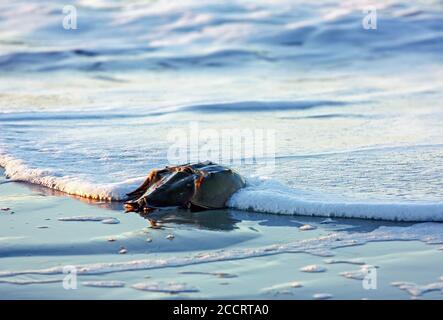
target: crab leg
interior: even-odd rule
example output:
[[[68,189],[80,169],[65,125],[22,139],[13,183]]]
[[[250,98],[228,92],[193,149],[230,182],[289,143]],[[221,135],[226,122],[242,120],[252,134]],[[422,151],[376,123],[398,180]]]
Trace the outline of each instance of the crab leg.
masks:
[[[170,172],[174,170],[176,168],[165,168],[167,169],[157,170],[152,170],[149,174],[147,178],[140,187],[139,187],[135,190],[127,194],[128,198],[130,199],[134,199],[138,198],[144,194],[148,188],[158,181],[162,178],[164,173]]]

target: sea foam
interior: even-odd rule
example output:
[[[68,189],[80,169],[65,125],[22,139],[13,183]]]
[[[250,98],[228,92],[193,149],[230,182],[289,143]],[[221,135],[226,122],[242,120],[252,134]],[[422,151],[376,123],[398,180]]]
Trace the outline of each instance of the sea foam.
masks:
[[[393,202],[361,201],[349,201],[326,194],[302,191],[284,184],[272,179],[253,177],[247,177],[247,186],[236,193],[228,200],[227,206],[234,209],[275,214],[354,218],[399,221],[433,221],[438,222],[443,220],[443,203],[435,202],[409,202],[405,201]],[[65,176],[49,170],[30,168],[20,160],[9,156],[0,154],[0,166],[5,169],[5,175],[12,180],[31,183],[43,186],[69,194],[98,200],[117,201],[122,201],[126,199],[126,194],[140,185],[144,179],[144,176],[115,183],[100,184],[86,181],[73,177]]]
[[[0,166],[4,168],[6,177],[16,181],[26,182],[46,187],[73,195],[98,200],[119,201],[125,199],[127,193],[139,186],[142,182],[143,178],[130,179],[119,183],[97,184],[82,180],[75,177],[65,176],[51,170],[35,168],[30,168],[22,161],[9,156],[0,154]]]
[[[443,221],[443,203],[431,202],[406,202],[408,201],[394,202],[360,201],[348,201],[345,199],[335,198],[330,195],[324,194],[307,193],[285,185],[277,181],[270,179],[249,179],[249,185],[232,196],[228,203],[230,207],[238,209],[258,212],[279,214],[317,216],[351,218],[374,219],[400,221]]]

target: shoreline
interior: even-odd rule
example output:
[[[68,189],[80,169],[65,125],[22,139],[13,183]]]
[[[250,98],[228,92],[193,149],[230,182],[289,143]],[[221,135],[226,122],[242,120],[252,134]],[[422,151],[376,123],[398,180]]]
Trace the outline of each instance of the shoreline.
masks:
[[[375,242],[352,244],[309,252],[291,249],[290,244],[308,243],[337,233],[349,236],[349,241],[363,239],[383,227],[404,229],[413,228],[416,224],[346,219],[337,219],[334,223],[322,224],[323,218],[274,215],[228,210],[198,214],[172,212],[159,219],[161,229],[152,229],[140,215],[124,214],[117,208],[102,207],[99,203],[89,204],[71,197],[41,193],[36,189],[19,183],[0,184],[1,207],[9,206],[14,214],[2,210],[0,217],[4,231],[0,243],[2,266],[0,280],[0,295],[1,299],[18,298],[40,298],[44,287],[44,298],[91,299],[110,297],[127,299],[201,298],[312,299],[316,293],[328,292],[336,299],[360,299],[364,298],[385,299],[407,299],[411,298],[442,299],[440,292],[429,292],[415,297],[394,286],[390,282],[414,282],[418,285],[433,283],[441,276],[439,269],[442,251],[439,244],[426,244],[420,241],[384,241],[380,239]],[[39,274],[39,270],[66,265],[78,265],[108,268],[112,265],[130,266],[137,261],[161,262],[157,268],[124,269],[109,273],[79,274],[79,289],[67,291],[61,285],[60,278],[64,274]],[[361,280],[349,278],[342,274],[358,275],[361,266],[355,265],[353,261],[377,265],[380,276],[379,282],[382,290],[362,290]],[[275,246],[289,249],[275,254],[219,259],[216,254],[242,254],[259,250],[274,250]],[[100,221],[64,221],[59,219],[80,216],[117,218],[118,224],[105,224]],[[167,284],[171,281],[198,288],[196,292],[170,293]],[[326,272],[308,273],[299,271],[305,266],[314,264],[326,268]],[[145,284],[165,286],[163,293],[141,290]],[[214,255],[214,259],[195,264],[192,259]],[[301,231],[303,225],[313,225],[313,230]],[[188,263],[177,264],[176,259],[191,259]],[[295,288],[290,285],[295,281],[300,282],[303,287]],[[19,273],[30,269],[38,271],[34,274]],[[255,280],[246,286],[244,282],[252,276]],[[124,254],[118,254],[122,246],[128,251]],[[116,282],[122,286],[112,287]],[[167,239],[171,233],[175,238]],[[417,265],[413,269],[407,265]],[[338,262],[325,263],[329,260]],[[13,272],[6,276],[8,270]]]
[[[325,200],[305,198],[304,192],[286,186],[277,181],[270,185],[268,179],[261,181],[249,181],[247,186],[236,193],[227,201],[227,209],[248,212],[288,216],[355,219],[391,222],[443,222],[443,203],[437,202],[412,202],[374,201],[363,202],[359,201],[331,200],[331,195],[325,195]],[[5,176],[5,168],[0,166],[1,183],[22,183],[29,187],[50,195],[68,196],[78,200],[93,204],[109,203],[109,208],[118,208],[125,200],[119,196],[115,199],[109,197],[87,196],[73,192],[69,192],[37,183],[19,180],[13,180],[9,182]],[[123,187],[129,191],[138,187],[138,183],[128,186],[124,182],[108,184]],[[141,177],[126,181],[141,181],[145,179]]]

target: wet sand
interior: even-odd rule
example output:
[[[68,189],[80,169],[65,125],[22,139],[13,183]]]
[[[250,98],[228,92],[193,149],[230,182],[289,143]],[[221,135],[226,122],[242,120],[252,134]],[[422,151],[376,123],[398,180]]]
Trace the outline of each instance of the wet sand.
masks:
[[[148,220],[136,214],[124,214],[120,203],[101,203],[72,197],[43,188],[21,183],[7,182],[1,177],[0,193],[0,231],[0,299],[146,299],[226,298],[239,299],[312,299],[316,298],[349,299],[443,299],[441,285],[443,250],[438,232],[433,239],[423,237],[418,241],[385,241],[366,238],[381,226],[408,228],[414,223],[398,223],[349,219],[336,219],[326,222],[324,218],[311,218],[295,216],[283,216],[228,210],[202,212],[170,211],[154,216],[160,228],[152,228]],[[66,275],[58,269],[68,265],[87,266],[84,270],[78,268],[77,289],[65,290],[62,281]],[[365,290],[362,285],[362,264],[376,266],[376,289]],[[347,242],[334,247],[328,241],[316,248],[311,244],[339,233]],[[441,224],[431,224],[438,229]]]

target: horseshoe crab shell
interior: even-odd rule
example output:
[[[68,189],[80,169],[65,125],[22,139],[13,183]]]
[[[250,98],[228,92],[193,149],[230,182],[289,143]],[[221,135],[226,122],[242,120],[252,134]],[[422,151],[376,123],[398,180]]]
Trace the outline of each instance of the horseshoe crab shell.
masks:
[[[200,209],[216,209],[225,207],[226,202],[236,191],[245,186],[245,179],[230,168],[207,161],[202,163],[188,164],[151,171],[144,183],[139,188],[128,194],[128,200],[125,204],[126,211],[148,211],[152,209],[164,207],[184,207],[188,208],[192,207]]]

